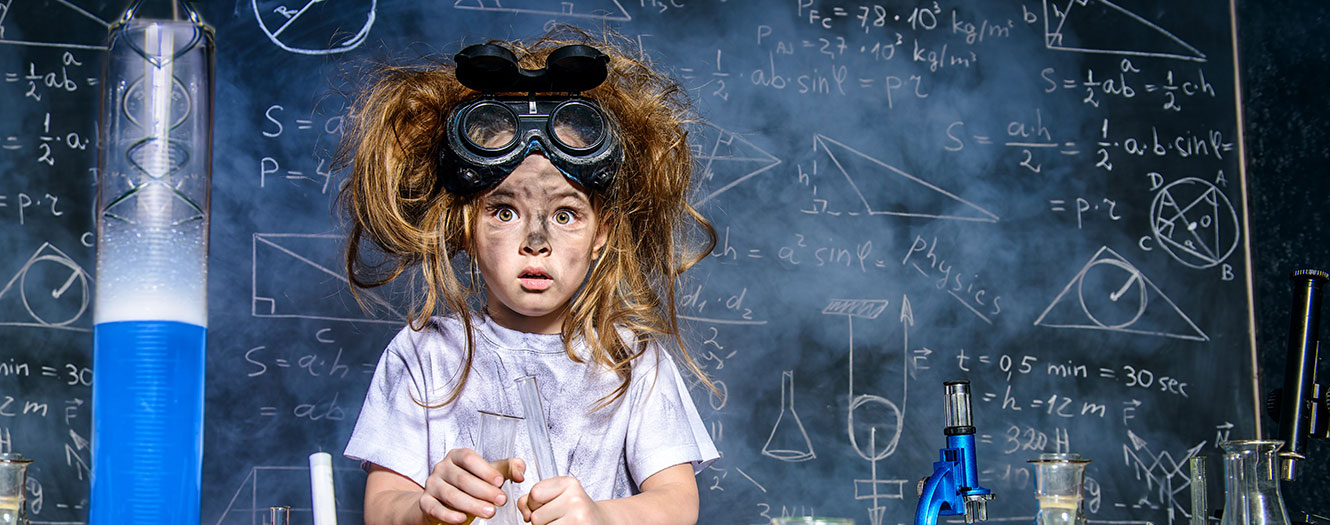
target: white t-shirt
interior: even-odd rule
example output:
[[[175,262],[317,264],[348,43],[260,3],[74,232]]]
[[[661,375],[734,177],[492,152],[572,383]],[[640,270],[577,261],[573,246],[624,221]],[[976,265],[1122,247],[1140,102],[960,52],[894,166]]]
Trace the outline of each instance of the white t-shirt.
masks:
[[[378,464],[424,485],[427,475],[449,450],[460,448],[479,450],[480,411],[519,416],[524,415],[515,379],[536,375],[559,474],[575,476],[593,500],[619,499],[639,492],[638,484],[656,472],[678,464],[691,463],[698,473],[719,456],[669,354],[654,342],[634,361],[629,389],[616,403],[592,412],[597,402],[618,387],[621,381],[615,373],[590,363],[577,363],[565,355],[560,334],[531,334],[502,328],[485,316],[473,316],[475,352],[470,375],[458,399],[439,408],[426,408],[421,404],[438,405],[445,400],[460,377],[465,343],[464,325],[455,317],[434,317],[420,332],[405,328],[394,338],[381,357],[354,430],[344,454],[348,458]],[[515,455],[527,461],[526,479],[518,493],[525,494],[536,480],[536,466],[524,424],[515,442]],[[583,356],[586,350],[579,340],[573,349]]]

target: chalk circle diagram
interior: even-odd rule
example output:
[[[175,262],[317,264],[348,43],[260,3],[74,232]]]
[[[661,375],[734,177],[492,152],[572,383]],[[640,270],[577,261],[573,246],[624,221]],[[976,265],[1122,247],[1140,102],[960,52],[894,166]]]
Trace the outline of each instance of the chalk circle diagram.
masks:
[[[339,264],[341,248],[344,239],[341,235],[319,234],[254,233],[252,239],[252,264],[251,315],[255,317],[311,319],[329,321],[366,322],[400,325],[406,317],[376,294],[367,290],[358,293],[382,310],[386,318],[379,318],[361,309],[350,291],[350,285]]]
[[[846,317],[848,332],[848,385],[851,402],[847,412],[847,433],[852,447],[862,459],[875,462],[893,454],[897,447],[903,430],[903,409],[891,400],[877,394],[856,394],[854,382],[854,318],[875,320],[884,312],[890,302],[886,300],[852,299],[834,299],[820,312],[824,315],[840,315]]]
[[[1160,189],[1152,204],[1150,214],[1152,231],[1158,244],[1164,248],[1173,258],[1190,267],[1200,269],[1212,267],[1222,262],[1233,253],[1238,245],[1241,230],[1236,211],[1223,192],[1206,180],[1191,177],[1178,180]]]
[[[862,459],[869,461],[881,460],[893,454],[897,447],[903,430],[903,412],[894,402],[881,396],[870,394],[861,394],[854,398],[849,408],[848,426],[851,445]],[[867,439],[863,439],[858,435],[867,433]],[[859,441],[866,441],[866,446]]]
[[[1055,328],[1069,328],[1092,329],[1167,337],[1198,341],[1209,341],[1208,336],[1193,323],[1154,283],[1132,264],[1108,247],[1101,247],[1034,322],[1036,326]]]
[[[1205,54],[1158,25],[1108,0],[1043,0],[1045,41],[1047,49],[1076,52],[1174,59],[1199,62],[1207,62]],[[1103,28],[1114,28],[1107,32]]]
[[[785,462],[799,462],[815,459],[816,455],[805,429],[794,407],[794,393],[793,370],[782,372],[781,395],[781,410],[767,440],[762,449],[763,455]]]
[[[71,49],[106,50],[105,40],[111,24],[97,14],[88,11],[72,0],[60,0],[53,2],[41,2],[5,0],[0,2],[0,44]]]
[[[76,322],[83,318],[90,304],[92,278],[83,268],[64,252],[47,243],[43,243],[8,281],[0,292],[0,326],[23,326],[61,329],[86,332],[89,328],[72,326]],[[17,303],[22,305],[22,311],[16,318],[12,315],[20,309],[10,306]]]
[[[342,53],[356,48],[366,40],[376,18],[377,0],[358,0],[333,2],[329,0],[251,0],[252,9],[259,27],[273,44],[288,52],[310,55],[324,55]]]
[[[813,150],[825,152],[834,167],[843,177],[853,195],[846,197],[852,209],[862,207],[862,211],[849,212],[852,214],[884,215],[983,222],[998,222],[997,215],[938,186],[826,136],[815,133],[813,137]]]
[[[631,21],[631,17],[618,0],[584,0],[555,2],[550,0],[456,0],[454,4],[455,9],[513,13],[518,14],[535,14],[545,16],[566,16],[611,21]]]
[[[752,178],[767,172],[782,163],[780,159],[737,134],[706,122],[689,126],[690,145],[696,158],[701,164],[702,197],[692,204],[700,206],[728,190]]]

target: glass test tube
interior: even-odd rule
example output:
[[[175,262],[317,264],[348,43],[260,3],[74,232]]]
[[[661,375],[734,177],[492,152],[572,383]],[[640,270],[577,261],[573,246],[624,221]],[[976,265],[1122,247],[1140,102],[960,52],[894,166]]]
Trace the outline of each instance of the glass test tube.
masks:
[[[530,442],[535,456],[536,468],[539,480],[548,479],[559,475],[541,402],[536,377],[532,376],[526,376],[515,380],[521,399]]]
[[[290,506],[269,506],[270,512],[268,523],[272,525],[290,525],[289,515],[290,513]]]

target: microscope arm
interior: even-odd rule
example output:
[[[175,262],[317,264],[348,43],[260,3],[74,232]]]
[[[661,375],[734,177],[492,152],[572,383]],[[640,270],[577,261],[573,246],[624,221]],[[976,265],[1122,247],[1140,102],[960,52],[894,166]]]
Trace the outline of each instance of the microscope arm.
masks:
[[[920,499],[916,511],[916,520],[915,525],[936,525],[937,520],[946,501],[946,491],[944,485],[952,485],[950,478],[951,470],[949,466],[938,466],[932,476],[928,478],[920,495]]]

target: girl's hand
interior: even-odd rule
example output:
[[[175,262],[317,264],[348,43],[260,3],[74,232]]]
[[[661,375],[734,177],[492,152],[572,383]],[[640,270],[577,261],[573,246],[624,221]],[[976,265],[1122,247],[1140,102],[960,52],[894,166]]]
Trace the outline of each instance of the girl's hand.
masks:
[[[556,520],[560,523],[594,525],[603,525],[608,523],[607,518],[597,504],[588,495],[578,480],[570,476],[562,476],[541,481],[533,486],[530,492],[519,499],[519,507],[525,520],[535,525],[545,525]]]
[[[525,462],[519,458],[511,458],[488,463],[472,449],[455,449],[448,452],[444,459],[435,465],[427,479],[419,503],[420,509],[427,517],[438,522],[453,525],[467,524],[476,517],[488,518],[495,514],[495,507],[508,503],[501,487],[505,479],[520,482],[524,480]]]

